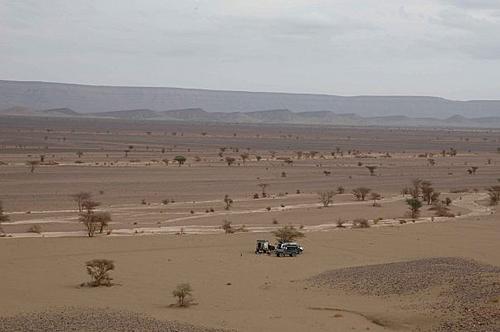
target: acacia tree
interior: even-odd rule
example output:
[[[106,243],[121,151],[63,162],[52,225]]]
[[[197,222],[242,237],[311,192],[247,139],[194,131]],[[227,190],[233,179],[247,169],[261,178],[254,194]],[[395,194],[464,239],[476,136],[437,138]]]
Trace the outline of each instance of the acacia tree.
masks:
[[[371,176],[374,176],[375,174],[375,170],[379,167],[375,166],[366,166],[366,167],[369,171]]]
[[[245,164],[249,157],[249,154],[245,152],[246,153],[242,153],[240,156],[243,162],[243,164]]]
[[[222,225],[221,227],[225,232],[226,234],[230,234],[234,233],[234,228],[232,226],[232,222],[227,220],[224,220]]]
[[[359,187],[352,190],[352,193],[356,199],[357,200],[359,200],[364,201],[366,197],[371,191],[371,189],[366,187]]]
[[[415,219],[419,217],[420,213],[420,208],[422,207],[422,203],[419,199],[413,198],[409,198],[411,199],[407,199],[406,202],[410,211],[409,210],[411,219]]]
[[[184,307],[189,305],[192,299],[189,298],[192,296],[192,288],[189,283],[183,283],[178,285],[177,286],[174,290],[173,289],[172,295],[177,298],[177,302],[178,306]]]
[[[381,199],[381,194],[374,192],[373,191],[370,195],[370,199],[373,200],[373,206],[376,207],[381,205],[376,202]]]
[[[270,185],[267,183],[260,183],[257,185],[261,188],[262,192],[262,197],[266,197],[267,196],[266,192],[266,188]]]
[[[496,185],[488,188],[487,189],[489,197],[490,203],[490,205],[498,205],[500,201],[500,185]]]
[[[334,197],[336,193],[333,191],[327,191],[323,192],[318,192],[319,199],[321,203],[322,203],[324,207],[328,207],[333,201],[333,197]]]
[[[88,192],[78,192],[78,193],[71,195],[71,196],[76,203],[77,203],[78,209],[80,213],[82,212],[83,208],[82,204],[86,201],[92,200],[91,199],[92,195]]]
[[[224,197],[225,209],[225,210],[229,210],[231,207],[233,203],[233,200],[229,197],[230,196],[226,194]]]
[[[185,163],[186,159],[187,158],[181,155],[174,157],[174,161],[176,161],[177,162],[179,167]]]
[[[39,161],[35,160],[29,160],[31,161],[26,161],[26,165],[30,168],[30,173],[34,173],[35,169],[40,163]]]
[[[0,203],[0,234],[2,234],[4,233],[2,228],[1,225],[2,222],[6,222],[10,220],[9,216],[4,214],[3,204],[1,200]]]
[[[109,212],[95,212],[93,216],[94,222],[98,224],[99,226],[99,233],[102,234],[104,230],[104,229],[108,227],[110,221],[113,221]]]
[[[79,220],[86,228],[88,237],[93,237],[97,231],[97,230],[101,228],[101,221],[105,219],[101,215],[94,212],[95,208],[101,204],[91,200],[87,200],[82,202],[81,207],[82,205],[82,211],[84,210],[85,212],[80,213]]]
[[[429,181],[421,181],[420,185],[420,189],[422,193],[423,200],[429,205],[432,203],[433,194],[436,192],[432,186],[432,183]]]
[[[9,221],[10,220],[9,216],[4,214],[3,203],[4,202],[0,201],[0,223]]]
[[[85,263],[87,272],[90,276],[92,280],[86,285],[93,287],[108,286],[106,287],[112,286],[111,280],[112,282],[113,278],[108,273],[116,268],[112,260],[102,259],[94,259]]]
[[[305,237],[304,233],[303,233],[299,231],[293,226],[285,226],[283,227],[278,229],[272,232],[272,233],[276,238],[279,242],[290,242],[295,240],[296,239]]]
[[[429,210],[435,211],[435,215],[438,217],[452,217],[455,215],[451,213],[449,207],[444,203],[439,201],[435,201],[437,202],[434,202],[432,207]]]
[[[231,166],[236,160],[235,158],[228,156],[225,159],[225,160],[228,166]]]
[[[414,179],[413,179],[411,183],[411,187],[408,188],[408,193],[415,199],[419,199],[419,198],[421,194],[421,185],[423,181],[422,179],[416,178]]]

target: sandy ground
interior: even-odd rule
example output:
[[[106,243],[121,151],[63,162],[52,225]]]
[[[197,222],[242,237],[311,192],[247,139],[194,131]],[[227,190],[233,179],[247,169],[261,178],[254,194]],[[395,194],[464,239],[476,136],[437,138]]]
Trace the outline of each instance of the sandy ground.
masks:
[[[444,323],[455,320],[460,315],[452,310],[445,313],[426,304],[444,300],[438,288],[405,295],[378,296],[346,291],[345,287],[312,287],[307,281],[323,272],[342,268],[437,257],[453,257],[473,259],[480,263],[500,266],[500,227],[497,209],[486,206],[485,187],[497,184],[500,177],[500,132],[488,130],[460,130],[371,129],[297,126],[292,127],[107,121],[3,118],[0,124],[0,198],[11,221],[1,224],[8,237],[0,238],[0,316],[72,307],[102,308],[147,314],[157,319],[242,331],[283,330],[293,331],[404,330],[431,330],[447,325],[449,331],[458,330]],[[443,198],[450,197],[455,218],[432,218],[433,212],[424,206],[420,220],[401,224],[407,209],[400,190],[416,177],[430,180]],[[300,242],[305,248],[304,254],[295,258],[280,258],[254,255],[255,240],[263,238],[273,240],[270,231],[289,223],[301,228],[307,236]],[[79,191],[89,191],[101,205],[98,209],[112,213],[111,234],[87,239],[70,195]],[[116,261],[115,287],[95,289],[79,288],[79,284],[87,280],[84,262],[94,258],[107,258]],[[180,282],[191,282],[197,305],[182,309],[169,307],[174,301],[170,292]],[[371,201],[355,201],[349,192],[359,186],[366,186],[381,194],[380,207],[374,207]],[[347,193],[336,195],[330,208],[321,208],[317,191],[334,190],[339,186],[345,187]],[[250,232],[226,235],[219,229],[223,220],[229,220],[236,226],[245,225]],[[350,222],[356,218],[368,218],[372,226],[368,229],[350,229]],[[25,160],[38,160],[41,154],[50,165],[40,165],[31,174]],[[261,182],[268,183],[268,198],[253,199]],[[494,316],[499,309],[493,292],[486,305]],[[224,210],[223,198],[226,193],[235,201],[230,210]],[[171,162],[176,155],[185,155],[188,161],[180,167]],[[298,158],[297,151],[317,151],[314,157]],[[456,147],[458,156],[442,156],[440,151]],[[371,177],[365,165],[377,165],[376,175]],[[237,158],[234,166],[226,166],[225,156]],[[338,219],[346,221],[346,229],[338,229],[336,225]],[[34,225],[41,226],[41,234],[28,231]],[[475,175],[466,174],[471,166],[479,167]],[[249,152],[250,158],[244,163],[239,155]],[[285,157],[294,161],[291,165],[284,162]],[[161,159],[171,160],[167,166]],[[183,230],[187,235],[175,235]],[[222,158],[218,155],[225,146]]]
[[[419,302],[421,294],[387,298],[346,293],[340,288],[315,289],[308,286],[306,279],[331,269],[431,257],[463,257],[494,265],[500,263],[499,246],[500,226],[496,215],[472,219],[368,229],[309,233],[301,242],[306,248],[304,254],[296,258],[282,258],[254,255],[254,241],[259,238],[271,238],[269,234],[201,235],[84,238],[7,239],[0,242],[0,262],[2,273],[0,311],[4,315],[64,306],[104,307],[146,313],[158,318],[214,327],[234,328],[240,331],[254,331],[284,328],[291,331],[328,331],[365,330],[379,331],[388,329],[403,330],[432,326],[440,322],[439,311],[431,314],[423,307],[406,308],[405,304]],[[117,287],[95,289],[83,289],[76,287],[87,279],[83,263],[94,258],[114,259],[117,267],[113,274]],[[198,305],[185,309],[174,309],[167,306],[175,301],[169,293],[179,282],[190,282]],[[335,308],[341,311],[335,312],[310,308]],[[382,322],[385,327],[372,323],[370,319]]]

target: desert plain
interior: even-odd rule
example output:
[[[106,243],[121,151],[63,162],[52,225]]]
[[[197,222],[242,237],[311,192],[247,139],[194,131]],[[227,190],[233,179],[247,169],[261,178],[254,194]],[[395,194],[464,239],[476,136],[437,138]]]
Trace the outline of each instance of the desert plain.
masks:
[[[496,205],[492,205],[487,189],[500,184],[500,131],[494,129],[396,128],[229,124],[104,119],[2,116],[0,120],[0,201],[9,220],[1,223],[0,254],[0,330],[118,330],[199,331],[206,329],[249,331],[498,331],[500,327],[500,221]],[[272,232],[289,224],[306,236],[297,240],[305,249],[297,258],[254,254],[256,239],[276,240]],[[448,198],[447,216],[437,216],[433,206],[423,202],[419,216],[409,216],[407,187],[416,179],[428,181],[441,200]],[[109,212],[111,221],[91,238],[79,218],[80,214],[73,195],[86,191],[99,205],[95,210]],[[113,287],[80,287],[88,278],[84,262],[98,258],[114,260]],[[187,307],[176,307],[172,291],[180,283],[189,283],[193,289],[193,303]],[[357,199],[351,192],[363,186],[380,195],[375,199]],[[325,207],[318,194],[332,191],[332,201]],[[226,221],[238,232],[227,234],[221,227]]]

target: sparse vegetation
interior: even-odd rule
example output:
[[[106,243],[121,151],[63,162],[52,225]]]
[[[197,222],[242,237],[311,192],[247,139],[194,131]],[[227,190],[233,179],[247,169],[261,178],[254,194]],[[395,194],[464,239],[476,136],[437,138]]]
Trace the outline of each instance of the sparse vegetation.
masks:
[[[3,202],[1,200],[0,202],[0,223],[4,222],[8,222],[10,219],[8,215],[5,215],[3,206]]]
[[[371,189],[366,187],[359,187],[352,190],[352,193],[356,200],[364,201],[366,197],[371,191]]]
[[[30,161],[26,161],[26,165],[30,168],[30,173],[34,173],[34,172],[36,168],[40,163],[38,160],[28,160]]]
[[[187,158],[181,155],[174,157],[174,161],[177,162],[179,167],[185,163],[187,159],[185,159]]]
[[[82,204],[86,201],[88,201],[90,200],[92,196],[91,193],[87,192],[80,192],[72,195],[71,196],[76,203],[77,203],[79,213],[80,212],[82,212],[83,208]]]
[[[420,210],[422,206],[422,202],[417,198],[410,198],[406,200],[406,202],[410,211],[409,212],[410,217],[413,219],[415,219],[419,217],[420,215]]]
[[[261,189],[262,193],[262,197],[265,198],[267,196],[266,189],[269,185],[268,183],[259,183],[258,185]]]
[[[234,228],[232,226],[232,222],[228,221],[229,220],[224,220],[222,225],[221,227],[225,232],[226,234],[230,234],[234,233]]]
[[[113,285],[112,282],[113,278],[109,275],[110,271],[115,270],[115,265],[112,260],[104,259],[94,259],[85,263],[87,272],[91,278],[91,282],[86,283],[81,286],[97,287],[104,286],[108,287]]]
[[[192,301],[192,288],[189,283],[183,283],[178,285],[177,285],[175,289],[173,290],[172,295],[177,298],[177,305],[181,307],[186,307],[190,305]]]
[[[371,176],[375,176],[375,170],[379,167],[375,166],[366,166],[367,170],[368,169]]]
[[[496,185],[488,188],[487,189],[489,197],[489,201],[490,205],[495,206],[493,205],[498,205],[500,201],[500,185]]]
[[[335,196],[335,192],[333,191],[326,191],[322,192],[318,192],[319,199],[321,203],[322,203],[324,207],[328,207],[333,201],[333,197]]]
[[[299,238],[305,237],[304,233],[303,233],[298,230],[293,226],[289,225],[291,226],[285,226],[274,231],[272,233],[276,238],[279,242],[291,242]]]
[[[370,226],[370,225],[367,219],[363,218],[357,218],[353,220],[352,225],[353,228],[369,228]]]
[[[373,200],[373,205],[374,207],[378,207],[381,205],[377,202],[381,199],[381,194],[374,192],[373,191],[370,195],[370,199]]]
[[[28,232],[33,233],[41,234],[42,230],[41,226],[39,224],[35,224],[31,226],[28,230]]]
[[[226,194],[224,197],[225,209],[225,210],[229,210],[231,207],[233,203],[233,200],[229,197],[230,196]]]
[[[435,216],[440,217],[454,217],[454,214],[451,213],[449,208],[445,203],[438,201],[433,204],[433,205],[429,210],[433,211],[435,212]]]

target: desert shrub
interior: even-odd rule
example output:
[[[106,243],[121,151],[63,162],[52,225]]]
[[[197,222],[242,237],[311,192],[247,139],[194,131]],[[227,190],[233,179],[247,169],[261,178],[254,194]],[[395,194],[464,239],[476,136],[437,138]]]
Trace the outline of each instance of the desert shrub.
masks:
[[[89,209],[85,213],[81,213],[79,217],[79,221],[84,224],[85,228],[86,228],[88,237],[93,237],[98,230],[100,234],[103,232],[104,228],[106,228],[111,220],[111,215],[107,212],[94,212],[89,205]]]
[[[177,298],[177,305],[183,307],[189,306],[189,305],[192,301],[192,288],[189,283],[183,283],[178,285],[177,286],[174,290],[173,289],[172,295]]]
[[[30,169],[31,174],[32,173],[36,170],[34,169],[41,163],[37,160],[29,160],[31,161],[27,161],[26,164]]]
[[[357,218],[353,220],[352,225],[353,223],[353,228],[369,228],[370,226],[370,225],[367,219],[361,218]]]
[[[450,210],[449,207],[441,202],[437,201],[439,202],[435,202],[431,208],[429,210],[433,211],[435,212],[435,216],[442,217],[454,217],[454,214],[449,211]]]
[[[487,189],[489,197],[489,201],[490,205],[498,205],[500,201],[500,185],[496,185],[488,188]]]
[[[3,204],[1,200],[0,203],[0,223],[9,221],[10,220],[9,216],[8,216],[4,214]]]
[[[101,233],[102,234],[104,229],[108,227],[109,223],[112,219],[110,213],[108,212],[95,212],[92,217],[93,217],[94,222],[98,224],[99,228],[99,233]]]
[[[318,196],[320,201],[323,205],[324,207],[328,207],[333,201],[333,196],[334,198],[335,192],[333,191],[327,191],[323,192],[318,192]]]
[[[373,176],[375,175],[375,170],[379,167],[375,166],[366,166],[366,167],[369,171],[370,175]]]
[[[285,226],[283,227],[278,229],[272,232],[272,233],[276,238],[278,241],[283,242],[290,242],[296,239],[301,238],[305,236],[302,232],[298,231],[294,226]]]
[[[411,199],[407,199],[406,202],[410,211],[409,212],[409,216],[413,219],[415,219],[419,217],[420,215],[420,208],[422,207],[422,203],[419,199],[415,198],[409,198]]]
[[[364,201],[366,197],[367,194],[371,192],[371,189],[369,188],[363,187],[359,187],[352,190],[352,193],[356,200],[359,200]]]
[[[224,198],[225,208],[227,210],[229,210],[231,207],[233,203],[233,200],[226,194]]]
[[[88,192],[79,192],[70,196],[72,197],[72,198],[77,204],[79,212],[82,212],[83,206],[82,207],[83,202],[90,200],[92,195]]]
[[[267,183],[260,183],[257,185],[261,188],[262,194],[261,196],[264,198],[267,197],[266,188],[270,185]]]
[[[114,279],[110,277],[109,272],[115,269],[114,263],[112,260],[102,259],[95,259],[85,263],[87,272],[91,276],[91,281],[82,285],[86,285],[90,287],[94,287],[107,286],[107,287],[112,286],[111,281]]]
[[[39,224],[35,224],[33,225],[29,228],[28,232],[33,233],[35,233],[40,234],[42,231],[42,229],[40,225]]]
[[[379,205],[378,200],[382,199],[381,198],[381,195],[379,193],[373,192],[370,195],[370,199],[373,200],[373,206],[376,207],[380,207],[380,203]]]
[[[162,199],[162,204],[165,205],[169,204],[170,202],[170,200],[168,199],[164,199],[163,201]]]
[[[345,188],[342,186],[338,186],[337,189],[337,194],[344,194],[345,192]]]
[[[266,208],[267,211],[271,211],[271,207],[269,206],[267,207]]]
[[[273,224],[277,225],[278,224],[278,220],[275,218],[273,218],[272,223]]]
[[[254,193],[253,198],[254,199],[259,199],[259,194],[258,193]]]
[[[339,218],[336,223],[337,228],[345,228],[344,224],[345,222],[345,221]]]
[[[227,220],[224,220],[222,225],[221,227],[225,232],[227,234],[231,234],[235,232],[234,228],[232,226],[232,222]]]
[[[187,158],[181,155],[174,157],[174,161],[177,162],[179,167],[185,163],[187,159],[185,159]]]
[[[85,210],[88,214],[93,212],[99,205],[100,207],[100,203],[89,199],[82,202],[82,210]]]

